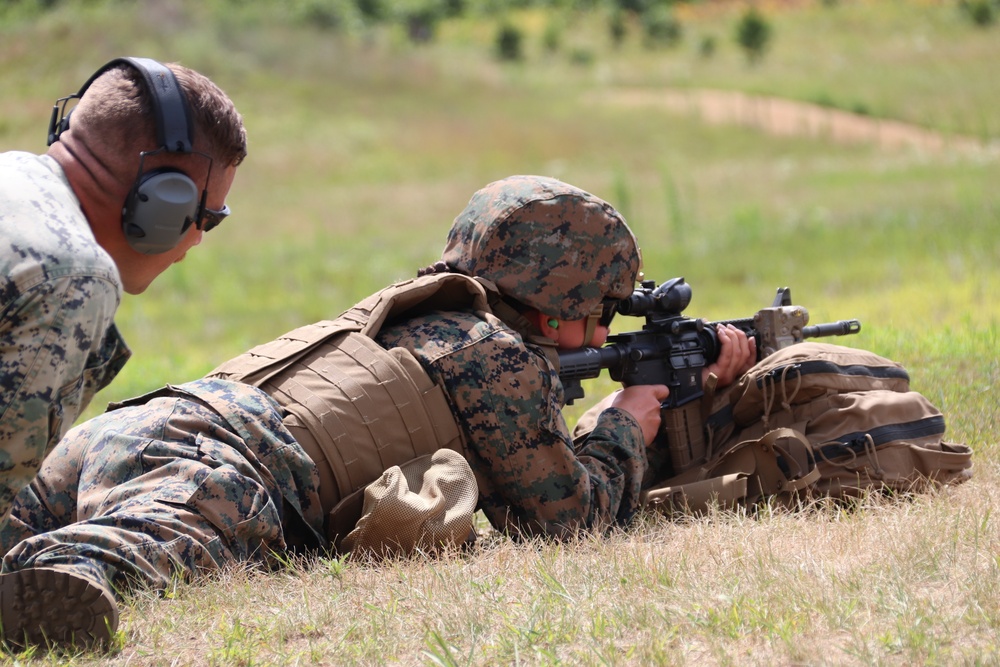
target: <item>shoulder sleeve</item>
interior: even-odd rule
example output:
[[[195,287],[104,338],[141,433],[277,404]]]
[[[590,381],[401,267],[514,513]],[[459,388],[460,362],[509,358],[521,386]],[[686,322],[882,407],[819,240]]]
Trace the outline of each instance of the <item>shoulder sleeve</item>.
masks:
[[[97,391],[105,386],[121,369],[130,354],[112,321],[120,299],[117,286],[109,280],[87,276],[67,276],[36,284],[9,303],[0,321],[0,438],[4,445],[0,455],[0,495],[0,510],[5,512],[6,496],[30,483],[44,456],[69,428]]]

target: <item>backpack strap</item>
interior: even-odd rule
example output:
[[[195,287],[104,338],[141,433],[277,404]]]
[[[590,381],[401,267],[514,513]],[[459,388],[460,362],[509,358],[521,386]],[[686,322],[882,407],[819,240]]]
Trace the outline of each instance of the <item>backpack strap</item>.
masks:
[[[702,514],[714,502],[723,507],[732,507],[738,504],[753,505],[768,497],[774,497],[784,503],[790,503],[813,487],[821,478],[810,443],[801,432],[788,428],[780,428],[770,431],[760,438],[742,441],[702,467],[689,470],[656,487],[643,491],[639,498],[643,507],[649,507],[669,513],[680,510]]]
[[[668,515],[703,512],[714,503],[728,509],[735,507],[747,497],[747,473],[732,473],[705,480],[672,486],[660,487],[643,492],[641,504],[643,508],[652,509]]]

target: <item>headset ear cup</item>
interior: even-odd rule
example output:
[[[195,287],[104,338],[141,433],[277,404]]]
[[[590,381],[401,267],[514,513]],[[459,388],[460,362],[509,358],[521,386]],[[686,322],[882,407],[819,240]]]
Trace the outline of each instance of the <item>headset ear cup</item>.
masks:
[[[68,112],[57,121],[56,116],[58,112],[58,107],[54,107],[52,120],[50,124],[48,139],[48,145],[50,146],[58,140],[62,133],[66,132],[69,128],[70,123],[70,119],[73,109]]]
[[[200,201],[199,190],[193,181],[183,173],[172,170],[155,170],[141,176],[126,201],[123,210],[122,221],[124,234],[130,246],[141,254],[160,254],[177,246],[191,222],[197,219]]]

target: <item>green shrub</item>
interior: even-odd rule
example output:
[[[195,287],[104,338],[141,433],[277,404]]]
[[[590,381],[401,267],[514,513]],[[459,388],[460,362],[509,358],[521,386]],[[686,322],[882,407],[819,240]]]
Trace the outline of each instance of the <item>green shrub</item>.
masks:
[[[613,12],[609,18],[608,29],[612,44],[615,48],[619,48],[623,43],[627,34],[627,29],[625,13],[619,10]]]
[[[444,16],[449,18],[460,17],[464,15],[466,11],[467,4],[466,0],[443,0]]]
[[[359,12],[356,4],[348,0],[301,0],[295,8],[296,16],[300,22],[306,25],[323,30],[348,31],[357,20]]]
[[[642,14],[642,22],[646,45],[651,48],[660,47],[672,47],[680,41],[683,32],[681,23],[676,18],[668,7],[660,5]]]
[[[496,54],[499,59],[503,61],[517,61],[523,59],[523,32],[517,27],[509,23],[504,22],[499,28],[497,32],[495,42]]]
[[[736,42],[744,51],[750,64],[758,62],[762,58],[771,38],[771,26],[763,16],[755,8],[751,7],[743,13],[736,27]]]
[[[969,17],[975,25],[983,27],[990,25],[995,21],[996,15],[996,9],[994,5],[994,0],[961,0],[961,6],[963,10]]]
[[[596,60],[596,56],[592,50],[586,47],[579,46],[574,48],[570,53],[569,59],[572,64],[580,66],[588,66],[593,64]]]
[[[706,35],[700,40],[698,50],[699,56],[705,59],[711,58],[714,54],[716,50],[716,38],[711,35]]]
[[[563,27],[559,21],[552,19],[547,25],[542,37],[542,44],[543,48],[546,52],[553,53],[559,50],[562,44],[563,32]]]
[[[613,0],[612,4],[617,9],[626,12],[630,12],[636,14],[641,15],[648,11],[651,7],[655,5],[656,0]]]
[[[386,17],[387,11],[385,5],[384,0],[355,0],[356,5],[359,12],[364,18],[373,21],[381,21]]]

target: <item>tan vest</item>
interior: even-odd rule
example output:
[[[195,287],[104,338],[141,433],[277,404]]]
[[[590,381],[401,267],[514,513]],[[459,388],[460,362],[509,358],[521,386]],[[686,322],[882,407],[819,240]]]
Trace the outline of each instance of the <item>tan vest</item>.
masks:
[[[384,324],[394,318],[411,316],[436,309],[448,310],[469,309],[491,313],[485,288],[476,280],[460,274],[437,274],[395,284],[369,297],[331,321],[323,321],[296,329],[269,343],[257,347],[217,367],[208,375],[260,386],[286,410],[284,424],[316,464],[320,478],[320,494],[324,513],[329,513],[338,504],[379,478],[386,469],[445,448],[466,454],[464,439],[441,386],[434,383],[411,353],[403,348],[383,349],[373,339]]]

